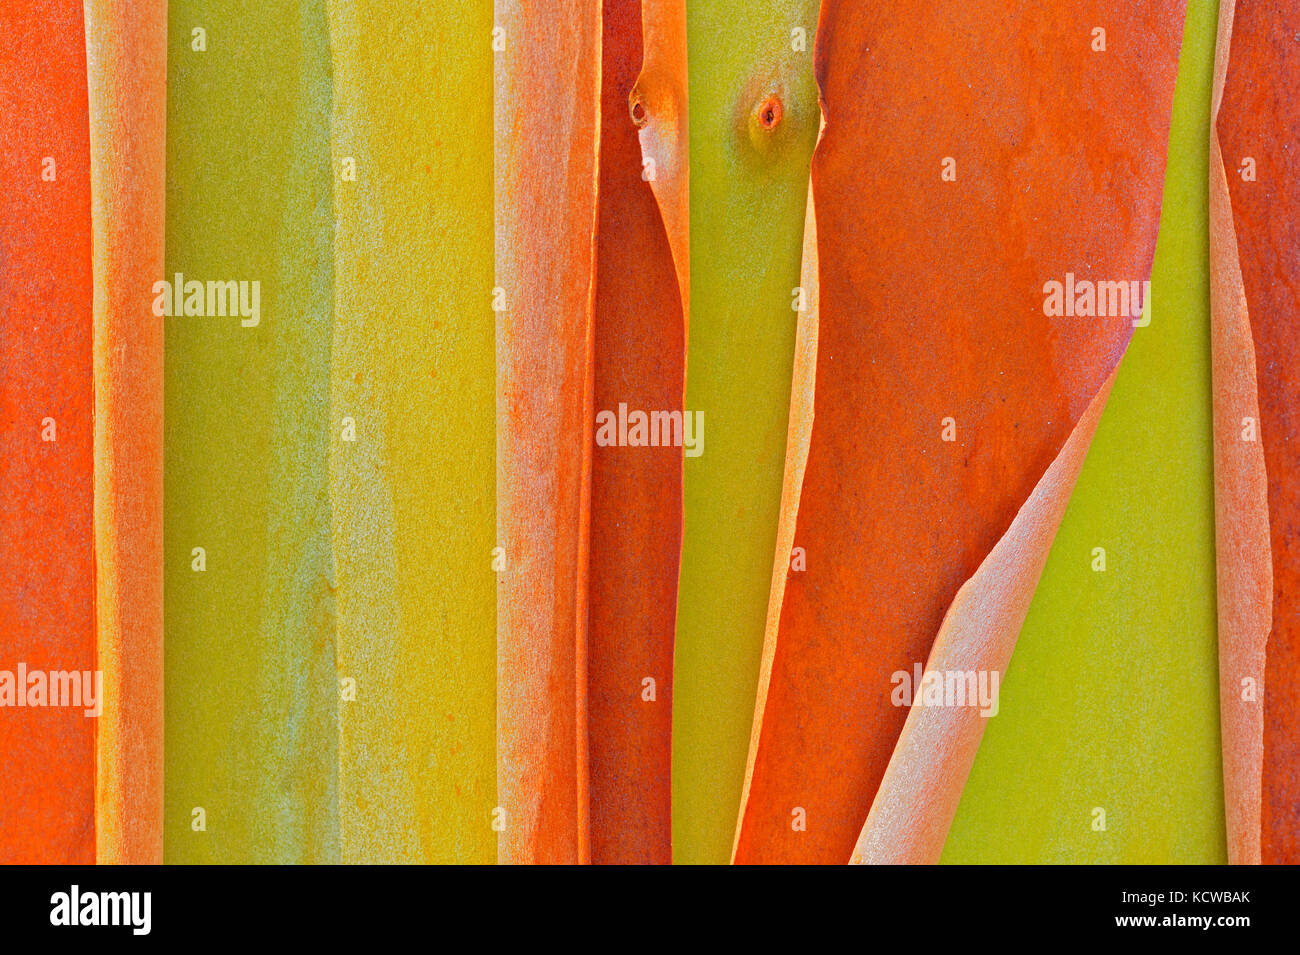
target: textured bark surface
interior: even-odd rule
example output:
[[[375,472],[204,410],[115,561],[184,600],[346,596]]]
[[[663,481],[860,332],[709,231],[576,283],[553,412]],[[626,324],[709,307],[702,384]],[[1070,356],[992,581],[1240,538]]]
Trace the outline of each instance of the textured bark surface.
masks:
[[[62,0],[8,5],[0,14],[0,183],[0,334],[0,669],[14,674],[23,663],[29,671],[92,671],[96,668],[93,503],[94,471],[90,158],[86,55],[82,5]],[[95,861],[96,722],[77,708],[6,708],[0,711],[0,863],[91,863]]]
[[[342,440],[342,423],[332,419],[330,397],[334,291],[332,173],[330,158],[331,67],[327,10],[318,0],[239,0],[216,8],[197,0],[173,0],[168,7],[166,272],[165,279],[260,281],[260,322],[246,328],[239,317],[176,315],[165,319],[164,519],[166,860],[170,863],[338,863],[339,687],[335,640],[337,630],[329,473],[332,446]],[[195,808],[206,813],[206,830],[195,830]],[[205,28],[205,51],[195,51],[197,27]],[[195,570],[196,547],[205,551],[205,570]],[[361,423],[358,444],[372,436]]]
[[[329,5],[334,110],[331,137],[335,222],[333,261],[335,287],[330,392],[334,422],[351,416],[359,427],[356,443],[331,443],[332,540],[338,613],[338,676],[355,680],[356,696],[340,705],[339,832],[344,863],[486,863],[497,859],[491,811],[497,805],[495,741],[496,577],[490,562],[497,535],[494,499],[496,437],[494,317],[489,296],[494,280],[492,48],[492,0],[333,0]]]
[[[600,0],[566,0],[543,7],[518,0],[497,0],[495,24],[505,45],[495,60],[495,184],[497,282],[505,297],[497,326],[498,433],[498,540],[507,560],[498,591],[498,788],[506,825],[498,840],[500,862],[572,863],[589,861],[587,722],[587,580],[592,430],[591,366],[601,59]]]
[[[1294,14],[1281,5],[1248,0],[1225,1],[1220,56],[1225,69],[1215,125],[1218,167],[1228,200],[1217,207],[1215,264],[1228,288],[1216,298],[1216,320],[1239,332],[1216,357],[1216,406],[1224,425],[1219,447],[1238,486],[1225,488],[1226,519],[1242,524],[1261,516],[1256,449],[1242,446],[1259,441],[1266,484],[1268,550],[1256,534],[1240,531],[1240,545],[1221,554],[1229,572],[1244,578],[1256,605],[1241,628],[1225,629],[1225,637],[1236,640],[1224,662],[1225,771],[1240,803],[1235,806],[1234,861],[1292,864],[1300,863],[1300,688],[1295,683],[1300,667],[1300,473],[1295,465],[1300,448],[1300,162],[1300,54]],[[1244,679],[1259,681],[1258,623],[1268,623],[1262,674],[1262,750],[1258,746],[1256,700],[1243,699]],[[1259,841],[1256,861],[1251,829],[1257,772]],[[1230,735],[1230,717],[1241,709],[1243,728]],[[1247,418],[1257,415],[1257,439],[1246,437]],[[1271,572],[1271,588],[1249,586],[1266,580],[1265,567]],[[1253,177],[1244,171],[1247,161],[1254,165]],[[1250,339],[1239,333],[1244,320]]]
[[[85,4],[94,234],[95,517],[97,644],[106,697],[97,740],[97,856],[100,863],[158,864],[162,863],[163,785],[163,320],[152,312],[152,288],[164,270],[167,25],[165,5],[132,3],[127,0],[90,0]]]
[[[673,651],[682,529],[682,447],[595,446],[592,451],[592,483],[589,612],[589,730],[592,863],[667,863],[671,861],[671,745]],[[599,210],[593,363],[594,411],[618,413],[620,403],[630,410],[680,412],[683,404],[686,323],[673,252],[643,158],[654,159],[655,182],[684,182],[685,143],[668,144],[671,156],[651,149],[644,158],[630,103],[644,57],[641,0],[605,0],[603,11]],[[642,123],[672,121],[638,98]],[[646,3],[645,17],[659,13]]]

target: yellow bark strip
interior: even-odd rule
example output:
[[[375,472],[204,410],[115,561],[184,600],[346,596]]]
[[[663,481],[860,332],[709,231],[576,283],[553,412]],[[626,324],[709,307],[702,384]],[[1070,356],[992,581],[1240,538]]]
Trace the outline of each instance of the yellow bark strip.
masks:
[[[180,0],[169,4],[166,275],[190,282],[242,282],[259,289],[256,315],[179,314],[166,319],[165,498],[166,860],[184,863],[306,863],[338,861],[338,705],[329,487],[330,444],[336,437],[329,414],[333,287],[329,120],[331,91],[327,12],[317,0],[237,0],[219,5]]]
[[[819,0],[712,0],[687,3],[690,104],[691,325],[688,343],[686,409],[703,416],[706,438],[702,455],[685,459],[684,531],[675,652],[673,707],[673,856],[675,862],[726,864],[744,776],[762,654],[784,471],[796,327],[806,318],[795,310],[811,156],[818,132],[819,114],[813,64]]]
[[[329,5],[334,89],[331,159],[336,225],[334,244],[335,290],[331,385],[330,478],[338,616],[340,840],[342,861],[373,863],[482,863],[496,860],[491,818],[495,802],[495,579],[491,565],[495,534],[493,461],[495,452],[492,165],[492,2],[337,2]]]

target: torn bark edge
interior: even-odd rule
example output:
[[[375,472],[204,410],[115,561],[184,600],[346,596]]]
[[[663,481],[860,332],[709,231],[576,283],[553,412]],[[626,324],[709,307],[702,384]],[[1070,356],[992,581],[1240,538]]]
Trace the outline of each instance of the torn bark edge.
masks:
[[[681,297],[685,341],[689,341],[689,156],[687,45],[685,0],[642,0],[643,63],[641,71],[629,96],[629,109],[638,129],[644,170],[650,162],[654,171],[648,181],[659,208],[673,258]]]
[[[1232,208],[1217,128],[1231,45],[1236,0],[1221,0],[1211,113],[1209,199],[1216,551],[1216,574],[1218,601],[1220,714],[1228,856],[1230,864],[1260,864],[1261,856],[1264,685],[1267,641],[1272,624],[1273,577],[1266,473],[1262,444],[1239,440],[1242,417],[1260,418],[1254,346],[1238,251]],[[1256,701],[1242,700],[1241,683],[1246,676],[1256,679]]]
[[[1119,367],[1118,362],[1004,536],[954,598],[932,648],[928,668],[997,670],[1001,676],[1009,661],[1048,554]],[[977,708],[912,708],[855,849],[851,862],[937,862],[982,736],[984,719]],[[771,590],[749,750],[732,851],[735,860],[761,734],[815,411],[815,386],[819,325],[819,272],[815,196],[810,169],[801,280],[806,306],[798,321],[786,461]],[[826,108],[822,102],[819,145],[826,126]]]
[[[1220,689],[1230,862],[1258,863],[1260,855],[1260,795],[1263,719],[1260,705],[1242,706],[1239,675],[1253,675],[1263,696],[1264,646],[1271,623],[1271,566],[1264,466],[1261,445],[1235,440],[1242,410],[1259,418],[1254,356],[1225,175],[1217,135],[1212,124],[1210,193],[1212,324],[1217,562],[1220,632]],[[960,591],[949,609],[927,662],[927,671],[1006,670],[1052,542],[1118,369],[1117,365],[1007,533]],[[912,706],[850,861],[856,864],[937,864],[984,731],[983,717],[973,708]],[[1234,0],[1223,0],[1211,121],[1217,120],[1231,36]]]
[[[927,661],[926,672],[987,671],[1005,674],[1053,541],[1118,371],[1117,363],[1002,538],[958,592],[946,614]],[[851,858],[851,864],[937,864],[984,732],[986,717],[974,706],[929,707],[912,705]]]

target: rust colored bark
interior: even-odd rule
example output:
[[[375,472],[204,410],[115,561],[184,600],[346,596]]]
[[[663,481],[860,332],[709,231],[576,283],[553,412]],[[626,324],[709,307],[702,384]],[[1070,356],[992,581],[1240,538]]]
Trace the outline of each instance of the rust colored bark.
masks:
[[[93,425],[91,212],[86,59],[82,4],[60,0],[8,5],[0,14],[0,212],[0,672],[0,744],[0,863],[92,863],[95,859],[96,722],[79,707],[17,707],[14,694],[25,694],[30,686],[14,685],[20,665],[30,671],[92,671],[96,668],[93,515]]]
[[[589,601],[589,716],[591,861],[595,863],[671,863],[671,755],[673,651],[682,532],[683,447],[609,446],[598,443],[593,447]],[[594,412],[618,417],[620,404],[629,411],[680,413],[683,409],[685,361],[685,318],[672,247],[650,182],[644,178],[642,149],[629,101],[643,60],[642,0],[605,0],[603,24],[599,217],[594,335]],[[658,156],[654,176],[674,168]],[[654,120],[638,111],[644,124]]]
[[[1230,856],[1233,862],[1300,863],[1300,593],[1300,388],[1300,154],[1300,44],[1296,44],[1294,15],[1283,6],[1250,0],[1226,0],[1221,12],[1211,176],[1216,339],[1215,363],[1216,497],[1221,625],[1221,683]]]
[[[600,79],[600,0],[565,0],[540,6],[518,0],[497,0],[496,19],[499,42],[495,75],[497,280],[503,300],[497,323],[498,411],[498,543],[506,556],[498,591],[498,791],[504,826],[499,835],[498,856],[502,863],[576,863],[589,861],[587,718],[587,582],[592,402],[591,377]]]

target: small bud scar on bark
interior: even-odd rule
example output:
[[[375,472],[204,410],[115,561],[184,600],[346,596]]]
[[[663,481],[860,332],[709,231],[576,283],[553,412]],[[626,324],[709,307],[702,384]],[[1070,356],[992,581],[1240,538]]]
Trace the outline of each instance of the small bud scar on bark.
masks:
[[[645,127],[649,120],[648,112],[644,103],[640,97],[639,90],[634,88],[629,96],[629,109],[632,121],[638,129]]]
[[[769,97],[760,104],[757,111],[758,121],[761,127],[767,130],[775,129],[779,124],[783,116],[783,105],[779,97],[774,95]]]

